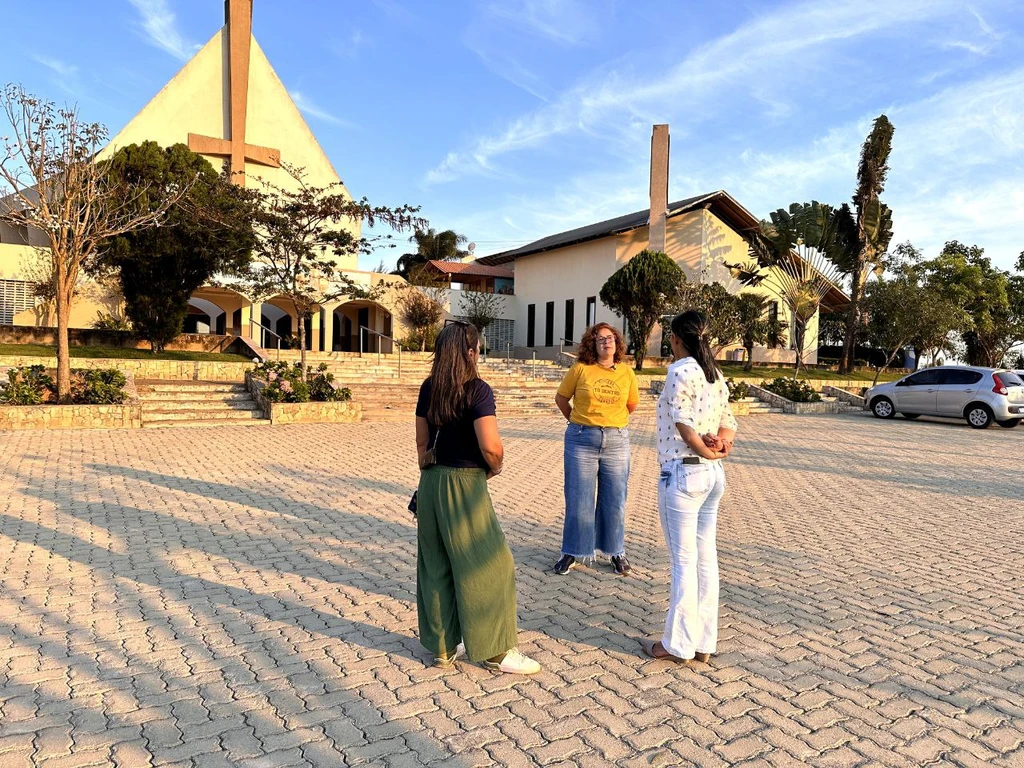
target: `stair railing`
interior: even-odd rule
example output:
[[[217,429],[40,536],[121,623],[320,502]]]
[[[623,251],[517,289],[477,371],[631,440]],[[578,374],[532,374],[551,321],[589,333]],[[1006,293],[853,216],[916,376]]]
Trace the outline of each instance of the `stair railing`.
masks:
[[[253,327],[258,326],[265,333],[269,333],[277,339],[277,359],[280,360],[282,336],[275,331],[259,322],[250,316],[250,338],[253,338]],[[260,341],[260,347],[264,347],[264,340],[261,336]]]
[[[368,340],[368,335],[372,334],[383,340],[388,340],[392,342],[393,348],[397,348],[398,362],[398,378],[401,378],[401,345],[393,338],[382,333],[376,331],[366,326],[359,326],[360,356],[364,355],[364,339]],[[380,345],[378,342],[377,357],[377,365],[381,365],[381,352]],[[363,335],[365,330],[367,335]]]

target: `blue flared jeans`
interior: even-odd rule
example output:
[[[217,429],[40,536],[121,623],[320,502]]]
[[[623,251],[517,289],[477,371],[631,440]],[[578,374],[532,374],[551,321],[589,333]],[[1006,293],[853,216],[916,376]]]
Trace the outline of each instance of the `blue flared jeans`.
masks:
[[[566,428],[564,442],[564,488],[566,509],[561,553],[583,559],[593,557],[597,550],[614,557],[624,554],[624,527],[630,460],[629,432],[627,428],[605,428],[570,424]]]

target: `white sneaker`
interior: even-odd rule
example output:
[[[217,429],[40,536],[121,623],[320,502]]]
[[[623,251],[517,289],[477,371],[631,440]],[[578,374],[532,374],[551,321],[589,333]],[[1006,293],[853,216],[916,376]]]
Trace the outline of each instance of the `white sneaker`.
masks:
[[[451,656],[435,655],[434,660],[434,666],[444,668],[448,668],[452,667],[455,661],[461,657],[465,657],[465,648],[464,643],[460,642]]]
[[[529,675],[535,674],[541,671],[541,665],[536,661],[521,653],[518,648],[511,648],[505,655],[500,663],[488,661],[484,660],[483,665],[488,669],[505,673]]]

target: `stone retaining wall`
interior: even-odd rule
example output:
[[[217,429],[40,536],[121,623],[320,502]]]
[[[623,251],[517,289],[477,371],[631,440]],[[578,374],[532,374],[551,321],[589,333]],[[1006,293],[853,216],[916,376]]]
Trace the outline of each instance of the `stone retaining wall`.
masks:
[[[755,385],[750,385],[750,392],[752,396],[777,408],[781,408],[785,414],[807,414],[838,413],[839,409],[835,402],[815,402],[811,403],[795,402]]]
[[[71,358],[72,368],[85,369],[116,369],[135,379],[177,381],[185,380],[240,383],[244,380],[246,371],[254,367],[254,363],[246,362],[182,361],[170,360],[80,358]],[[21,366],[42,365],[48,368],[56,368],[56,357],[1,356],[0,361],[4,366]]]
[[[70,346],[91,346],[150,350],[150,343],[137,338],[131,331],[116,331],[93,329],[71,328],[68,332]],[[236,340],[236,336],[219,334],[186,334],[182,333],[166,345],[167,350],[180,351],[225,352]],[[0,325],[0,343],[9,344],[37,344],[55,346],[57,329],[53,327]]]
[[[842,402],[862,408],[866,406],[865,398],[848,390],[832,386],[825,385],[822,389],[822,393],[835,398]]]
[[[303,423],[349,423],[362,421],[362,406],[350,400],[345,401],[292,403],[271,402],[262,394],[267,385],[266,382],[247,374],[245,378],[247,387],[259,405],[268,416],[272,425]]]
[[[142,416],[140,404],[136,401],[120,405],[49,405],[27,406],[0,406],[0,430],[109,428],[141,428]]]

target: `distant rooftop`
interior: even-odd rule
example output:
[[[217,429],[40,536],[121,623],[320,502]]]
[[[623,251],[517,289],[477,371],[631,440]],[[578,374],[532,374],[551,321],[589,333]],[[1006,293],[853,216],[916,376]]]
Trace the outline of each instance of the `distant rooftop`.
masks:
[[[604,221],[545,237],[524,246],[477,259],[479,264],[496,265],[512,262],[517,258],[626,232],[649,225],[650,209],[646,209]],[[759,228],[759,220],[724,190],[714,192],[670,203],[667,210],[669,218],[706,207],[712,209],[717,216],[741,233]]]

